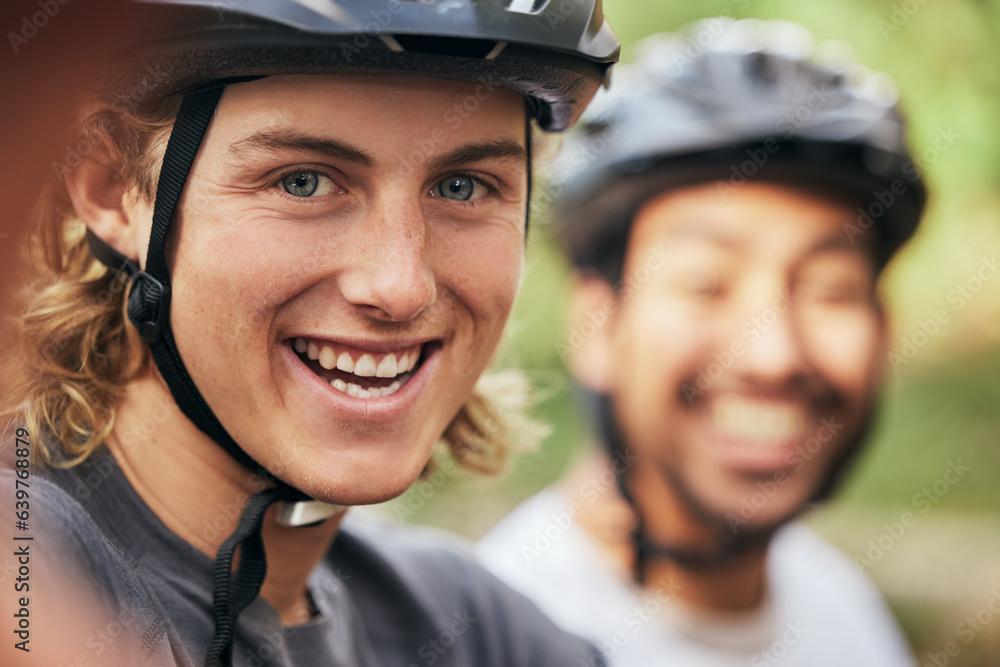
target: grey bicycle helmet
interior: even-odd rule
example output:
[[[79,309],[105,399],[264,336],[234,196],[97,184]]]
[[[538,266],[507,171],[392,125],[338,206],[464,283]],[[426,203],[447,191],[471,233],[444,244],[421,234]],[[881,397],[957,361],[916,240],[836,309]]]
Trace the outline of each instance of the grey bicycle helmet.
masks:
[[[873,220],[880,239],[880,262],[884,262],[915,231],[926,200],[926,189],[905,145],[905,124],[899,111],[895,87],[886,75],[873,72],[849,58],[846,45],[830,42],[816,48],[805,29],[789,22],[714,18],[695,23],[683,34],[652,36],[640,44],[637,62],[617,68],[614,88],[598,97],[570,138],[558,163],[557,236],[575,264],[599,270],[612,284],[618,279],[631,218],[644,200],[673,186],[718,180],[723,191],[751,178],[819,186],[852,198]],[[894,186],[892,206],[870,205],[875,194]]]
[[[532,113],[544,130],[561,131],[572,125],[606,79],[609,66],[616,61],[621,46],[604,17],[600,0],[557,2],[549,0],[493,0],[474,2],[447,0],[393,0],[377,3],[360,0],[137,0],[136,19],[148,27],[139,38],[123,46],[122,55],[104,82],[105,93],[135,103],[193,89],[210,81],[272,74],[377,73],[424,76],[477,82],[520,92],[532,101]]]

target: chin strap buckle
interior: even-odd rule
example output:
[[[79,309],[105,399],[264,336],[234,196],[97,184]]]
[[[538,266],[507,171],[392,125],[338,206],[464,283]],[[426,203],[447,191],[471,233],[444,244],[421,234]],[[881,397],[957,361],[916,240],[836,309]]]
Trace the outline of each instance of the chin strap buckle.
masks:
[[[130,319],[138,329],[143,340],[151,344],[156,343],[169,326],[170,287],[144,271],[137,271],[133,276],[133,283],[129,296],[128,313]]]
[[[347,510],[346,506],[336,505],[315,500],[306,500],[302,501],[289,501],[281,502],[278,508],[277,521],[279,525],[297,527],[316,525],[335,515],[341,514]]]

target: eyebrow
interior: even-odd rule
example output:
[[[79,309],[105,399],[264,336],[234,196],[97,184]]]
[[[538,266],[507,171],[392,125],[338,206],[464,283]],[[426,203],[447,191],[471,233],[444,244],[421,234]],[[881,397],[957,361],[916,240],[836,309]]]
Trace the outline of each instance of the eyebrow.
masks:
[[[867,248],[865,243],[856,244],[843,233],[840,233],[823,238],[810,248],[811,253],[818,253],[836,251],[860,252],[862,254],[867,254]]]
[[[525,147],[516,141],[508,139],[491,141],[474,142],[457,147],[448,152],[433,158],[428,165],[429,169],[434,171],[489,159],[512,160],[527,160],[527,152]]]
[[[735,235],[721,229],[710,221],[702,219],[692,220],[670,234],[670,238],[701,240],[729,248],[745,245],[746,239],[739,235]]]
[[[287,149],[304,150],[325,155],[337,159],[369,167],[375,164],[371,156],[345,142],[302,134],[291,131],[260,131],[238,140],[229,146],[226,153],[231,157],[238,157],[242,154],[255,150],[264,150],[273,151]]]

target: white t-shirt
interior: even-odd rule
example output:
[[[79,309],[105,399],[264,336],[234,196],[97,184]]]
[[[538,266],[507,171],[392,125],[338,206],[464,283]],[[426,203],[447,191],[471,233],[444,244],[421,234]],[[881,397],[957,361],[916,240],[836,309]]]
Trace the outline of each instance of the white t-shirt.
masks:
[[[916,663],[895,620],[876,587],[855,568],[853,562],[801,522],[787,525],[775,535],[768,553],[768,589],[765,602],[753,612],[733,614],[699,612],[679,602],[671,582],[654,582],[643,590],[621,576],[604,561],[596,545],[568,513],[570,502],[551,489],[532,497],[499,523],[475,548],[480,561],[497,576],[535,601],[542,610],[566,629],[591,640],[605,653],[611,666],[748,667],[911,667]]]

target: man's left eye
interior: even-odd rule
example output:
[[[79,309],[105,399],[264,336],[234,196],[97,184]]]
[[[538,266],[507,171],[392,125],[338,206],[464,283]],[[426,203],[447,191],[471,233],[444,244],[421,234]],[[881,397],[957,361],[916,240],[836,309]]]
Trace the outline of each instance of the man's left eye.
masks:
[[[457,201],[467,201],[480,198],[486,193],[486,189],[484,185],[473,178],[468,176],[456,175],[458,176],[451,176],[437,183],[430,191],[431,196],[440,197]]]
[[[328,177],[315,171],[308,171],[291,172],[282,177],[280,184],[284,191],[296,197],[308,198],[317,195],[329,194],[334,191],[335,183]]]

